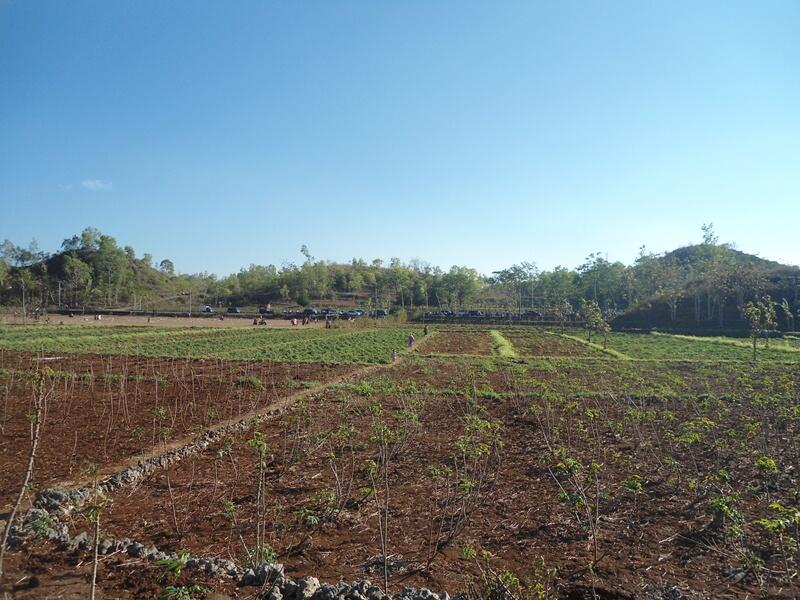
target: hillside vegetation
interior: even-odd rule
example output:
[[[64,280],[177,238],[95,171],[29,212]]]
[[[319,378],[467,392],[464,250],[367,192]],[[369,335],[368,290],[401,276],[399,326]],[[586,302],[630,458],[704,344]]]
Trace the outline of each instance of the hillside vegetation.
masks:
[[[600,253],[593,253],[576,269],[539,270],[533,262],[522,262],[485,276],[474,269],[457,265],[445,270],[418,260],[410,262],[354,259],[346,264],[316,259],[305,245],[301,249],[303,263],[281,266],[253,264],[223,278],[209,273],[179,274],[170,259],[155,261],[149,253],[139,257],[131,246],[120,246],[114,238],[91,228],[65,240],[57,253],[42,252],[35,241],[25,248],[6,240],[0,248],[0,304],[31,310],[67,306],[75,308],[145,310],[196,310],[201,303],[217,306],[257,306],[269,304],[299,306],[336,304],[438,311],[463,308],[494,312],[539,314],[552,320],[567,321],[573,318],[583,300],[594,300],[617,328],[656,328],[668,330],[725,330],[746,328],[745,303],[768,294],[778,307],[778,328],[793,331],[798,309],[800,269],[744,253],[727,244],[720,244],[710,225],[703,228],[703,242],[658,255],[642,249],[632,265],[609,261]]]

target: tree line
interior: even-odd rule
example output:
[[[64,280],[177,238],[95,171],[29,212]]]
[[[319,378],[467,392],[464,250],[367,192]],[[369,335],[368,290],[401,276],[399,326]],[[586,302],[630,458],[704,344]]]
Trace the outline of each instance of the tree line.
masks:
[[[704,225],[702,242],[662,254],[649,252],[643,247],[631,265],[609,260],[600,252],[591,253],[579,267],[540,270],[533,261],[521,262],[489,274],[481,274],[471,267],[454,265],[448,271],[419,260],[404,262],[394,257],[390,261],[353,259],[348,264],[315,259],[307,246],[301,246],[302,261],[281,266],[253,264],[223,278],[207,273],[179,274],[169,258],[156,263],[150,254],[138,256],[131,246],[121,247],[115,238],[90,227],[65,240],[57,253],[43,252],[34,241],[23,247],[6,240],[0,247],[0,302],[7,305],[118,308],[136,310],[183,308],[200,304],[250,306],[272,304],[308,306],[338,300],[377,307],[434,310],[473,308],[497,312],[547,311],[564,319],[580,308],[582,300],[593,300],[608,319],[623,315],[636,325],[655,320],[660,323],[691,322],[722,327],[731,322],[746,322],[745,305],[769,292],[780,304],[783,300],[792,316],[797,312],[800,270],[746,254],[727,244],[720,244],[711,225]]]

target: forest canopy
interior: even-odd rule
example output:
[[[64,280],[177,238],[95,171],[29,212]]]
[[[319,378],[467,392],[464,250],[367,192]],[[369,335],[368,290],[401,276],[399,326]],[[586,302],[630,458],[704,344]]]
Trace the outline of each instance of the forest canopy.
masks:
[[[658,255],[642,247],[632,265],[609,260],[600,252],[591,253],[579,267],[540,270],[533,261],[524,261],[489,274],[481,274],[471,267],[455,265],[446,270],[419,260],[404,262],[394,257],[390,261],[353,259],[347,264],[316,259],[305,244],[301,249],[303,262],[281,266],[252,264],[224,278],[208,273],[182,274],[168,257],[156,263],[150,254],[137,255],[132,246],[120,246],[115,238],[91,227],[64,240],[59,250],[51,253],[41,250],[35,240],[23,247],[6,239],[0,247],[0,303],[18,307],[24,299],[30,307],[59,307],[140,310],[183,309],[203,303],[218,306],[257,306],[270,304],[301,306],[335,303],[431,310],[474,308],[493,311],[544,311],[563,316],[577,310],[583,300],[594,300],[606,315],[633,326],[687,322],[723,327],[730,322],[745,323],[744,306],[748,301],[769,294],[796,315],[800,270],[736,250],[731,244],[720,244],[712,226],[704,224],[702,242]]]

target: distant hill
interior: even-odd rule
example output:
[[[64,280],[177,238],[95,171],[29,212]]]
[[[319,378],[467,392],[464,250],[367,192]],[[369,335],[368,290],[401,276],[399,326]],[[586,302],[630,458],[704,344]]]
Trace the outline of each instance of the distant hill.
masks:
[[[413,311],[479,309],[486,313],[522,314],[531,311],[561,321],[575,315],[586,300],[595,302],[616,327],[684,331],[728,331],[747,328],[742,312],[746,303],[767,293],[794,316],[799,310],[800,268],[761,258],[718,242],[710,225],[703,225],[704,243],[682,247],[663,254],[648,253],[643,249],[632,265],[608,260],[602,252],[592,253],[577,269],[559,267],[541,272],[533,262],[522,262],[486,276],[467,266],[453,265],[447,271],[417,259],[406,264],[394,257],[391,261],[354,259],[344,264],[313,258],[307,246],[301,246],[302,263],[279,266],[252,264],[222,278],[209,273],[179,274],[168,258],[157,262],[148,254],[137,256],[132,246],[120,246],[115,239],[91,227],[65,240],[56,253],[41,252],[34,240],[25,248],[6,240],[0,246],[0,304],[32,310],[68,306],[72,308],[135,310],[196,310],[204,304],[222,307],[358,306],[365,309],[384,307]],[[783,307],[778,310],[779,327],[785,330],[794,326]]]
[[[800,268],[770,260],[723,245],[699,244],[684,247],[668,252],[657,259],[660,267],[675,275],[658,292],[632,306],[614,320],[613,325],[619,328],[656,328],[670,330],[715,330],[746,329],[747,325],[741,308],[750,300],[766,294],[779,304],[786,299],[793,314],[800,308]],[[787,328],[791,323],[780,308],[778,314],[781,328]]]

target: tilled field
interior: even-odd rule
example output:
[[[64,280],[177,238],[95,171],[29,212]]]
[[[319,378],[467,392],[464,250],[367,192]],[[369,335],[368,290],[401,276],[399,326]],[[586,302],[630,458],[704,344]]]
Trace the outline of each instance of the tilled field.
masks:
[[[137,357],[111,357],[84,355],[45,356],[6,352],[0,355],[0,425],[0,464],[0,507],[6,505],[16,493],[26,466],[29,449],[34,396],[40,388],[44,396],[44,408],[37,467],[34,471],[33,489],[59,482],[85,478],[93,466],[103,468],[134,456],[156,452],[180,438],[264,407],[282,397],[352,371],[354,367],[309,364],[225,362],[213,360],[157,359]]]
[[[437,331],[436,335],[425,345],[425,352],[432,354],[452,354],[475,355],[493,355],[493,350],[491,338],[488,332],[458,332],[447,330]]]
[[[225,410],[218,422],[279,401],[288,410],[222,431],[188,451],[100,482],[98,496],[91,486],[42,496],[28,519],[26,550],[10,558],[20,598],[48,597],[50,590],[86,597],[92,538],[91,503],[103,499],[99,583],[106,597],[157,597],[172,588],[199,598],[213,590],[224,597],[332,600],[341,596],[386,600],[380,587],[407,600],[441,600],[420,587],[478,598],[794,598],[800,593],[796,572],[800,564],[800,479],[800,365],[795,362],[724,360],[628,360],[608,353],[568,355],[558,345],[595,350],[586,344],[540,332],[502,331],[521,357],[494,357],[490,331],[442,331],[420,340],[414,352],[389,365],[365,368],[261,363],[71,356],[55,362],[15,352],[0,355],[6,399],[31,395],[30,374],[45,364],[55,371],[48,378],[68,402],[48,402],[48,427],[78,427],[66,406],[81,407],[99,448],[114,462],[113,452],[128,439],[127,456],[140,451],[126,434],[128,413],[150,411],[145,451],[210,425],[198,418],[212,406]],[[85,468],[67,453],[68,439],[36,468],[78,476]],[[652,355],[666,355],[673,338],[641,335],[635,344],[657,343]],[[320,587],[308,575],[329,583],[370,579],[376,586]],[[282,562],[287,578],[279,586],[265,563]],[[483,356],[473,350],[484,337],[489,350]],[[102,445],[104,431],[115,435]]]
[[[783,557],[778,544],[757,521],[772,516],[771,501],[792,507],[798,457],[794,446],[781,441],[797,437],[796,427],[779,426],[749,394],[723,399],[710,394],[640,398],[634,394],[570,400],[562,396],[524,398],[513,395],[513,388],[496,387],[499,398],[415,391],[418,378],[402,369],[391,369],[314,395],[287,414],[229,438],[170,469],[155,474],[129,492],[118,493],[105,517],[107,535],[132,537],[147,545],[244,561],[255,546],[259,522],[264,526],[261,539],[292,576],[312,575],[327,581],[383,578],[381,527],[386,531],[390,588],[411,585],[462,592],[482,583],[488,573],[530,581],[532,565],[558,569],[550,590],[564,597],[591,595],[592,586],[601,597],[636,597],[678,591],[703,596],[736,597],[768,590],[779,595],[792,578],[781,570]],[[705,383],[706,390],[728,385],[710,373],[690,372],[672,377],[683,390]],[[795,389],[788,383],[760,381],[777,407],[790,407]],[[465,377],[497,377],[509,367],[499,363],[488,373],[481,361],[466,361]],[[745,435],[755,422],[763,423],[757,440]],[[759,569],[745,567],[748,555],[761,561]],[[771,471],[766,456],[782,467]],[[86,527],[78,518],[73,534]]]
[[[535,331],[523,334],[515,333],[504,333],[505,337],[510,341],[521,356],[542,357],[577,356],[601,357],[605,355],[602,351],[572,339],[551,333]]]

